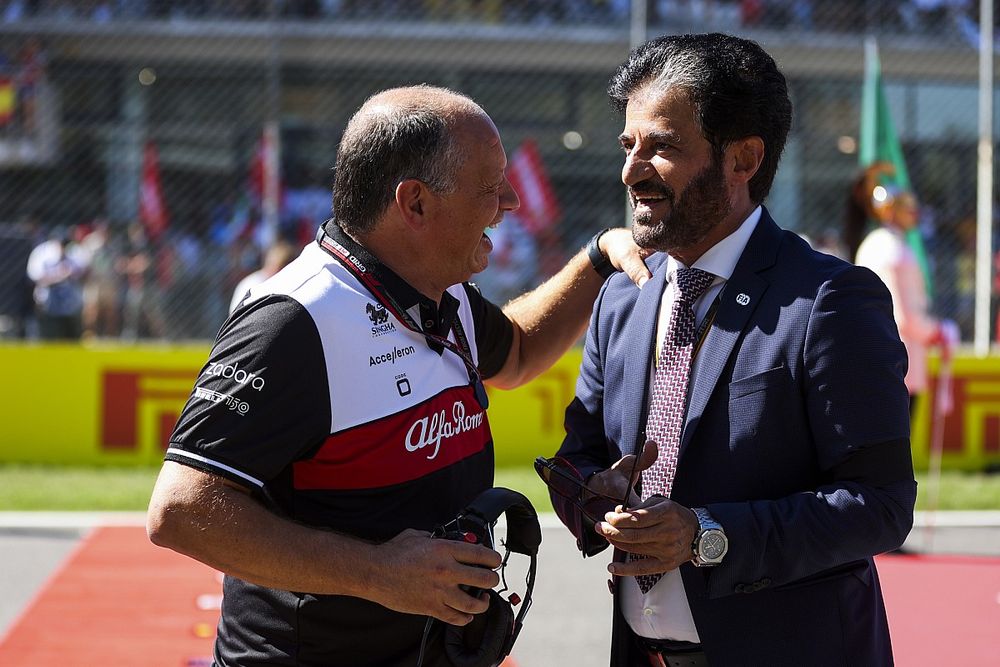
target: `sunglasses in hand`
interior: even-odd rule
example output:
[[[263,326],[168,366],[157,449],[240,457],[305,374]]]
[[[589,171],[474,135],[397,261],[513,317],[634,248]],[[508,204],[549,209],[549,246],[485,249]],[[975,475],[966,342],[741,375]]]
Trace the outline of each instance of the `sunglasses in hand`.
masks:
[[[627,488],[625,498],[619,499],[588,489],[580,472],[568,461],[560,457],[549,458],[537,457],[534,463],[535,470],[549,489],[572,503],[589,520],[596,524],[604,520],[605,514],[620,505],[623,509],[627,509],[627,500],[632,488]]]

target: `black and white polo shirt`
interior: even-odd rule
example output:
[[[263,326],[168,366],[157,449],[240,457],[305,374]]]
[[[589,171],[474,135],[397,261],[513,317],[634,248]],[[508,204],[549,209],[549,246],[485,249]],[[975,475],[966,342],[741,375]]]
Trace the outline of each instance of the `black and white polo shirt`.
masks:
[[[375,541],[385,541],[406,528],[429,530],[451,518],[493,482],[493,445],[487,415],[461,356],[424,335],[424,331],[456,342],[456,332],[468,332],[466,350],[483,378],[500,370],[511,347],[512,325],[502,312],[467,283],[449,288],[440,306],[417,292],[329,221],[326,239],[345,252],[352,266],[317,242],[309,244],[293,263],[252,291],[224,325],[172,435],[165,459],[213,472],[245,486],[277,512],[293,520]],[[396,613],[362,599],[270,590],[227,576],[216,653],[218,664],[359,665],[414,664],[426,618]],[[395,317],[392,305],[405,309],[409,316]],[[369,288],[374,280],[390,303]],[[406,318],[418,324],[420,331],[407,328]]]

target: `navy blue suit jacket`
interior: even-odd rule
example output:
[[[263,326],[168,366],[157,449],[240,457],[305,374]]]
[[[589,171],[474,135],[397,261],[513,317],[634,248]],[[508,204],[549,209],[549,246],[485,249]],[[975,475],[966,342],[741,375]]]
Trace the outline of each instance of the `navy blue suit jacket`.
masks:
[[[713,323],[702,346],[699,371],[692,385],[672,499],[687,507],[707,507],[729,536],[730,550],[721,565],[711,568],[680,567],[692,613],[708,658],[712,665],[891,665],[890,639],[873,555],[898,547],[911,529],[916,490],[910,457],[908,395],[903,382],[907,356],[898,336],[887,289],[871,271],[814,251],[797,235],[780,229],[765,210],[721,296]],[[608,280],[594,308],[575,398],[566,413],[567,436],[559,452],[587,475],[642,447],[656,322],[664,283],[666,255],[658,254],[646,261],[655,277],[640,290],[621,273]],[[587,556],[608,546],[566,501],[553,495],[553,505]],[[634,650],[616,600],[612,666],[648,664]]]

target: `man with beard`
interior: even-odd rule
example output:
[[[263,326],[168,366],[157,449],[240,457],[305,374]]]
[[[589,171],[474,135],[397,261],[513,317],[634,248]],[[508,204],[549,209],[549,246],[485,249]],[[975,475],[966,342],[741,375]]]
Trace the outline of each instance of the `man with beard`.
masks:
[[[771,186],[792,118],[785,80],[771,57],[752,41],[714,34],[659,37],[635,49],[608,86],[613,107],[624,114],[622,178],[634,208],[633,236],[641,247],[658,252],[646,261],[654,276],[639,289],[624,276],[609,279],[595,304],[575,399],[566,411],[567,436],[551,465],[564,472],[563,484],[553,486],[552,501],[586,557],[614,546],[610,586],[615,598],[611,665],[891,665],[890,639],[873,556],[901,545],[911,527],[916,490],[910,458],[904,352],[893,321],[889,292],[871,271],[813,251],[795,234],[778,227],[762,204]],[[567,492],[565,475],[576,475],[581,484],[576,494]]]

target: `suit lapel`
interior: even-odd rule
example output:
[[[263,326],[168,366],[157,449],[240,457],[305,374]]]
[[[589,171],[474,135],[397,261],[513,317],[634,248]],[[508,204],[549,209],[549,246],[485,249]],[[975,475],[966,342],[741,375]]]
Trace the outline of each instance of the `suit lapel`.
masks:
[[[653,278],[641,289],[632,314],[622,334],[627,342],[630,353],[626,355],[624,371],[625,384],[622,405],[626,406],[622,419],[622,440],[620,444],[623,454],[633,453],[641,449],[640,434],[644,433],[647,409],[651,363],[654,356],[655,334],[661,299],[665,286],[666,254],[653,255],[661,260],[659,266],[653,268]]]
[[[749,240],[730,278],[722,290],[716,315],[704,342],[699,361],[698,372],[689,391],[689,403],[680,450],[681,455],[692,438],[709,399],[733,350],[738,339],[750,320],[770,283],[758,274],[775,263],[781,232],[764,208],[760,221]]]

